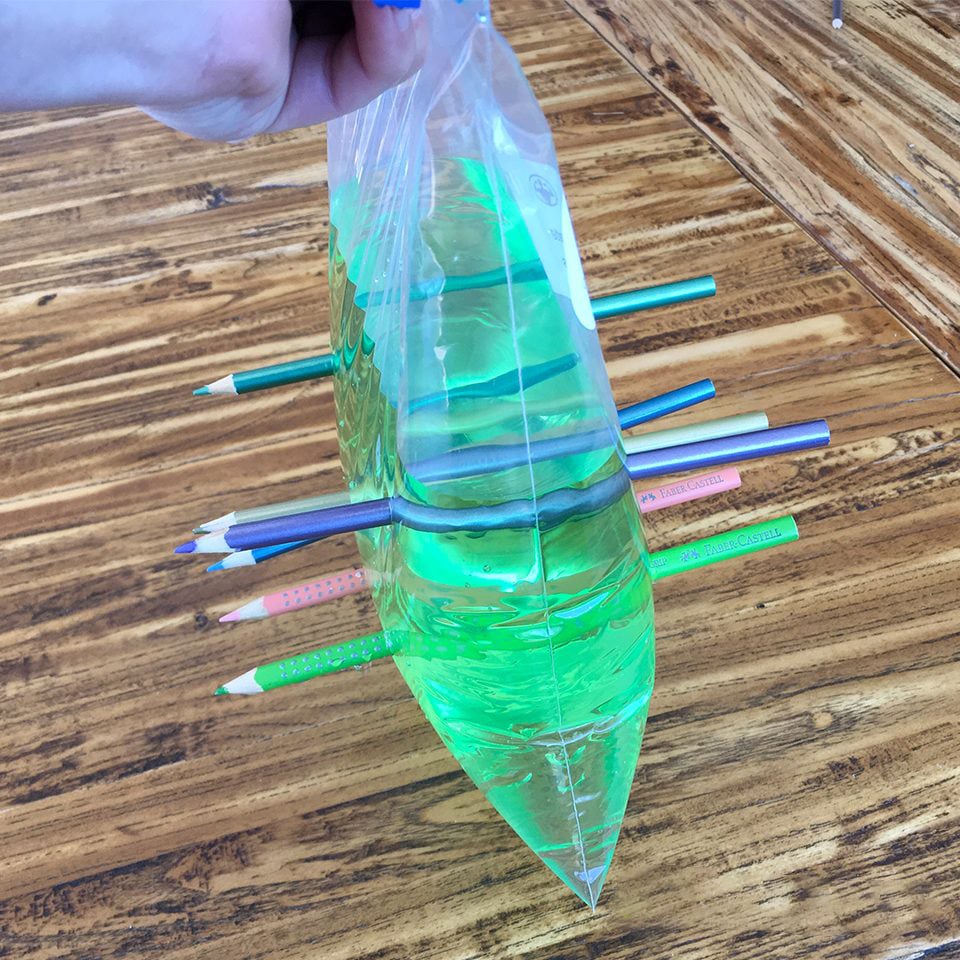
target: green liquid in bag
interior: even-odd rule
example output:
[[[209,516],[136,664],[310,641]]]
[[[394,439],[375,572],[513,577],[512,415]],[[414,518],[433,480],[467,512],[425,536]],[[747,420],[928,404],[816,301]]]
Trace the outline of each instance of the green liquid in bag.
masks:
[[[399,524],[357,534],[363,561],[374,574],[374,597],[384,629],[404,640],[395,661],[424,712],[459,763],[514,830],[574,892],[594,907],[611,860],[636,766],[654,675],[653,610],[645,540],[634,495],[628,490],[598,511],[565,519],[548,528],[429,533]],[[481,164],[436,160],[430,216],[420,226],[439,283],[426,283],[420,307],[410,309],[405,331],[386,327],[383,302],[368,294],[358,251],[349,265],[331,236],[332,346],[341,357],[335,385],[342,464],[357,499],[396,495],[419,504],[444,508],[483,507],[524,495],[534,500],[560,489],[584,489],[623,469],[617,446],[595,449],[508,469],[426,485],[418,480],[416,465],[403,460],[477,445],[531,442],[592,429],[603,420],[605,399],[582,365],[562,362],[596,334],[573,328],[546,276],[524,267],[519,280],[475,288],[448,279],[490,274],[504,263],[528,264],[539,256],[523,220],[502,184],[491,184]],[[556,361],[559,373],[531,386],[490,397],[478,382],[509,383],[513,371]],[[333,198],[333,220],[342,232],[355,214],[349,198]],[[400,390],[384,386],[402,351],[406,364]]]

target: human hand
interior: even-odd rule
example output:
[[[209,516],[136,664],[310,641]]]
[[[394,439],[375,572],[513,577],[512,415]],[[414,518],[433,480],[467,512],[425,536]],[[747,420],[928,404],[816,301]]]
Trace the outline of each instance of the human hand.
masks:
[[[31,109],[99,103],[139,104],[150,115],[173,128],[203,139],[231,140],[318,123],[356,110],[415,71],[423,59],[427,33],[422,11],[413,8],[413,0],[393,0],[394,5],[379,5],[387,0],[333,0],[291,3],[286,0],[101,0],[18,0],[0,5],[0,109]]]

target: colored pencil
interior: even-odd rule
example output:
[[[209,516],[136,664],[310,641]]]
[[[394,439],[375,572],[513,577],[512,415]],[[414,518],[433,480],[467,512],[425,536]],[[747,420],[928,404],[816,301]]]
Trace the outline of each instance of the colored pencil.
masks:
[[[692,425],[624,437],[624,449],[627,454],[642,452],[653,449],[664,449],[684,443],[710,439],[763,429],[768,426],[768,419],[763,412],[754,412],[704,422]],[[351,497],[345,492],[303,498],[234,511],[202,524],[192,531],[196,534],[210,533],[237,524],[306,512],[349,503]],[[249,565],[246,563],[239,563],[232,566]]]
[[[612,445],[612,437],[607,429],[600,428],[582,433],[524,443],[502,444],[484,444],[450,450],[440,455],[420,461],[405,464],[407,472],[420,483],[432,483],[482,475],[497,471],[523,467],[527,464],[579,454]],[[662,417],[713,398],[716,391],[711,380],[705,379],[617,410],[621,430]]]
[[[669,448],[687,443],[724,437],[766,429],[769,425],[767,414],[760,412],[751,412],[680,427],[666,429],[638,435],[624,436],[623,443],[625,452],[629,454]]]
[[[456,386],[411,400],[407,405],[407,411],[413,412],[431,405],[446,404],[454,401],[484,399],[511,396],[552,378],[575,367],[579,361],[577,354],[568,354],[557,359],[514,370],[483,381]]]
[[[644,514],[738,488],[741,484],[741,477],[737,468],[729,467],[676,481],[665,485],[650,488],[637,492],[636,496],[640,510]]]
[[[689,478],[668,485],[647,489],[636,494],[641,512],[645,513],[738,487],[741,481],[738,471],[733,467]],[[207,567],[207,572],[211,572],[256,564],[278,555],[310,545],[319,540],[302,540],[259,549],[239,551],[227,554],[223,559]]]
[[[526,463],[532,458],[543,459],[578,451],[565,448],[589,446],[591,435],[535,442],[529,447],[525,444],[485,446],[463,451],[455,450],[438,459],[437,469],[431,474],[431,460],[417,468],[417,478],[435,480],[460,470],[488,472]],[[650,421],[712,398],[716,388],[708,378],[631,405],[617,412],[622,429],[624,420],[637,424]],[[215,532],[237,524],[263,520],[348,504],[351,497],[346,493],[333,493],[314,498],[306,498],[244,511],[235,511],[195,528],[193,532],[200,534]],[[606,441],[606,434],[602,433],[601,440]]]
[[[760,523],[654,553],[650,557],[650,570],[654,580],[660,579],[718,562],[797,540],[799,534],[794,518],[789,515]]]
[[[323,354],[231,374],[192,391],[195,396],[212,395],[237,395],[332,375],[337,370],[338,360],[334,354]]]
[[[736,435],[691,443],[663,449],[627,455],[627,468],[631,478],[635,480],[699,468],[714,466],[824,446],[829,443],[830,436],[828,424],[822,419]]]
[[[354,530],[364,530],[397,521],[418,530],[434,531],[483,530],[504,527],[522,528],[540,522],[542,515],[554,522],[583,510],[598,509],[622,494],[619,473],[585,489],[555,491],[540,498],[535,507],[531,501],[518,501],[472,509],[440,509],[412,503],[401,498],[384,498],[235,526],[177,546],[176,553],[217,552],[252,549],[298,540],[317,539]],[[822,446],[829,444],[829,429],[825,421],[817,420],[791,425],[627,455],[627,473],[633,481]]]
[[[832,22],[833,29],[840,29],[843,25],[843,0],[833,0],[832,7],[832,13],[833,17]]]
[[[715,386],[710,379],[704,379],[650,399],[618,409],[618,419],[621,430],[625,430],[641,424],[670,414],[713,398],[716,394]]]
[[[712,296],[717,292],[713,276],[701,276],[684,280],[591,299],[591,306],[597,320],[609,317]],[[410,301],[422,301],[442,293],[447,294],[501,286],[506,282],[507,272],[503,267],[477,274],[448,276],[414,285],[407,295]],[[543,280],[546,276],[541,260],[537,259],[510,265],[510,279],[515,283]],[[379,292],[356,294],[355,304],[362,309],[398,301],[396,291],[385,297]]]
[[[367,589],[366,573],[362,568],[346,570],[275,593],[259,597],[221,617],[219,622],[230,622],[273,617],[303,609]],[[636,497],[642,513],[647,513],[739,487],[742,482],[739,473],[734,467],[686,479],[677,483],[636,492]]]
[[[218,688],[214,694],[252,695],[363,665],[372,661],[398,652],[398,645],[383,633],[372,633],[338,645],[323,648],[256,667]]]
[[[207,533],[237,524],[314,510],[332,506],[339,506],[350,502],[350,493],[346,491],[296,499],[233,511],[215,519],[207,522],[194,529],[193,533]]]
[[[339,363],[334,353],[314,356],[234,373],[194,390],[194,395],[237,395],[333,375]],[[597,320],[716,295],[716,285],[713,276],[701,276],[676,282],[628,291],[591,300],[591,307]],[[465,278],[449,277],[427,295],[454,290],[485,288],[503,283],[506,273],[502,270]],[[512,278],[516,281],[543,278],[542,266],[538,260],[516,266],[511,272]],[[363,308],[363,295],[358,295],[357,304]],[[414,295],[411,299],[424,299],[426,296]],[[469,280],[471,287],[464,285]]]
[[[595,319],[601,320],[616,316],[714,296],[717,289],[713,276],[706,275],[671,283],[658,285],[617,294],[591,299],[591,306]]]
[[[254,668],[218,688],[215,695],[233,694],[252,695],[359,666],[401,651],[401,644],[380,633],[372,633],[348,642],[297,655]],[[799,535],[794,518],[790,515],[774,519],[651,554],[649,560],[650,575],[655,581],[711,564],[794,541]]]
[[[317,540],[341,533],[373,528],[387,524],[393,519],[390,499],[381,498],[266,520],[234,525],[224,530],[206,534],[176,548],[177,553],[210,552],[219,553],[260,548],[289,543],[298,540]],[[275,535],[280,531],[286,532],[300,530],[292,535]]]
[[[281,591],[259,597],[220,618],[220,623],[272,617],[313,606],[369,589],[365,570],[352,568]]]
[[[254,565],[309,545],[317,540],[299,540],[251,550],[237,551],[228,554],[222,559],[207,567],[207,572],[213,572]]]
[[[413,284],[406,293],[407,300],[414,302],[426,300],[442,293],[447,294],[490,288],[504,285],[507,281],[508,270],[502,267],[478,273],[461,275],[446,275]],[[547,279],[541,259],[534,259],[518,263],[509,263],[509,276],[513,284]],[[353,300],[359,308],[365,310],[372,306],[376,307],[400,301],[400,291],[394,289],[389,291],[357,292]]]

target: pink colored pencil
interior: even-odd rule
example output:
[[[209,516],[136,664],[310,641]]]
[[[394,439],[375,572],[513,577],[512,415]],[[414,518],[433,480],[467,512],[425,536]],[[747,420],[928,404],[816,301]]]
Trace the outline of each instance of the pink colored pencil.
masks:
[[[350,568],[320,579],[278,592],[260,597],[221,617],[219,622],[225,622],[268,618],[330,601],[351,594],[369,589],[365,570]]]
[[[741,484],[741,478],[737,468],[724,468],[638,492],[637,499],[642,513],[650,512],[708,496],[728,490],[738,488]]]
[[[228,622],[268,618],[327,602],[349,594],[361,592],[369,588],[365,570],[361,568],[347,570],[279,592],[262,596],[221,617],[219,622]],[[701,498],[740,486],[741,478],[736,468],[727,468],[636,493],[641,512],[645,513]]]

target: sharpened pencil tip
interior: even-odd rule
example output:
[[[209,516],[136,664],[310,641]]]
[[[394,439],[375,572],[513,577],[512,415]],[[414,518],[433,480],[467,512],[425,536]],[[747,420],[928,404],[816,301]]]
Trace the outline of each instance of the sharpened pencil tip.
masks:
[[[195,534],[201,535],[210,532],[209,530],[202,526],[201,527],[193,528],[191,532]]]
[[[174,550],[175,554],[189,554],[194,552],[196,548],[196,542],[192,540],[179,545]]]
[[[229,692],[225,686],[219,686],[215,692],[215,696],[225,695],[229,693]]]
[[[193,390],[193,396],[203,396],[210,395],[211,392],[208,386],[202,386]]]
[[[238,610],[234,610],[224,615],[219,618],[219,622],[235,622],[240,620],[240,615]]]
[[[206,572],[214,572],[219,571],[224,569],[223,562],[221,561],[217,561],[206,568]]]

